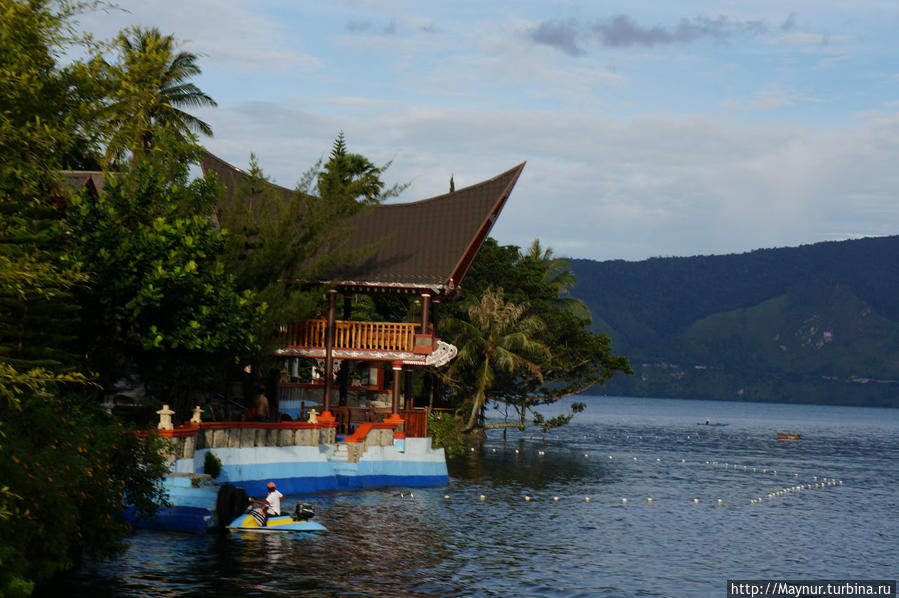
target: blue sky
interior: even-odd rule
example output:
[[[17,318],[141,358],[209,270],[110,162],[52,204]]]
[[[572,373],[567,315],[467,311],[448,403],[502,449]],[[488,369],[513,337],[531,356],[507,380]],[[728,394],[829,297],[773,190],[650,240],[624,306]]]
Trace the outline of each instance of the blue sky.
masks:
[[[292,187],[306,169],[327,152],[340,129],[352,150],[380,164],[392,160],[386,182],[413,182],[397,201],[413,201],[444,193],[453,174],[457,188],[486,179],[526,160],[528,164],[492,234],[500,243],[527,246],[536,238],[560,255],[603,260],[730,253],[899,232],[899,2],[850,0],[628,2],[407,2],[396,0],[337,0],[314,2],[123,0],[118,10],[85,14],[81,27],[107,39],[128,25],[156,26],[182,40],[184,48],[201,55],[199,84],[220,106],[197,112],[216,132],[203,142],[212,153],[245,168],[251,150],[278,183]]]

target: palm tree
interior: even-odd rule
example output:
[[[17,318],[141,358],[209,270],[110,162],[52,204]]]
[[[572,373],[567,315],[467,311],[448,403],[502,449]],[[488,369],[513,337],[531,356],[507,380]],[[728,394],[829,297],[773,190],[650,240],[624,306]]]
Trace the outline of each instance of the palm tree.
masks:
[[[527,314],[528,304],[505,303],[502,289],[488,288],[482,296],[472,301],[467,310],[468,320],[450,318],[445,321],[445,331],[459,348],[459,352],[450,369],[449,376],[458,378],[467,373],[473,375],[474,404],[468,421],[461,431],[468,432],[474,428],[478,415],[486,400],[488,392],[498,374],[513,374],[518,370],[532,377],[542,379],[540,368],[535,360],[549,355],[546,346],[532,337],[543,327],[543,322],[535,316]]]
[[[552,306],[563,311],[568,312],[581,319],[590,319],[590,312],[586,305],[579,299],[568,296],[570,292],[576,285],[576,277],[570,266],[570,262],[566,259],[555,257],[552,248],[542,248],[539,239],[535,239],[528,249],[527,253],[522,256],[524,260],[530,260],[537,264],[542,272],[542,279],[554,292],[554,297],[549,301]]]
[[[195,54],[176,50],[174,36],[162,35],[157,28],[145,29],[138,27],[121,33],[115,41],[121,63],[110,67],[115,90],[109,110],[113,133],[107,148],[107,159],[117,159],[127,151],[147,153],[152,147],[154,130],[170,131],[177,139],[182,141],[193,132],[211,136],[212,130],[209,124],[186,112],[182,108],[216,107],[216,102],[189,80],[201,73]]]

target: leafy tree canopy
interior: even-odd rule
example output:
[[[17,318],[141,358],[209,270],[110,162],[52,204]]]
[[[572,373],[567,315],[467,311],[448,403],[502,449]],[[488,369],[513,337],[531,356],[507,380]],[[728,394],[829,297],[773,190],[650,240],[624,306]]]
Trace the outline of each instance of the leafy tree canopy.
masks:
[[[467,335],[460,332],[470,326],[489,331],[489,326],[477,323],[470,311],[472,303],[495,294],[495,288],[503,288],[503,301],[525,310],[526,316],[541,322],[540,326],[529,330],[528,340],[545,348],[525,369],[514,367],[495,369],[488,384],[483,385],[470,368],[451,366],[449,372],[450,383],[462,391],[459,400],[473,395],[477,406],[477,389],[482,387],[487,398],[510,405],[518,415],[518,426],[524,426],[530,413],[544,429],[567,423],[582,406],[576,404],[569,415],[546,419],[537,412],[537,408],[603,383],[616,373],[632,373],[626,357],[613,355],[609,336],[589,332],[590,315],[583,303],[567,295],[576,283],[566,260],[555,257],[551,250],[542,248],[537,241],[524,253],[514,246],[501,246],[488,237],[464,282],[465,294],[470,298],[460,304],[448,306],[453,322],[468,322],[461,327],[456,323],[441,331],[448,340],[461,348],[472,346]],[[482,359],[486,358],[488,350],[475,349]]]
[[[362,155],[348,152],[343,132],[340,131],[334,143],[328,160],[321,171],[317,175],[317,191],[320,197],[333,202],[350,201],[363,205],[378,205],[400,194],[412,183],[396,184],[385,190],[381,177],[391,164],[391,161],[379,167]]]
[[[68,2],[0,0],[0,161],[0,481],[0,596],[25,596],[75,563],[84,551],[101,558],[119,553],[127,529],[121,517],[126,488],[128,502],[150,513],[163,498],[159,480],[165,467],[157,444],[140,440],[86,398],[90,373],[74,371],[81,364],[73,350],[75,334],[84,315],[75,297],[90,280],[69,255],[69,231],[61,222],[67,198],[57,171],[83,165],[98,148],[104,133],[98,118],[103,77],[92,60],[59,68],[55,58],[72,44],[83,41],[71,25],[71,16],[92,5]]]

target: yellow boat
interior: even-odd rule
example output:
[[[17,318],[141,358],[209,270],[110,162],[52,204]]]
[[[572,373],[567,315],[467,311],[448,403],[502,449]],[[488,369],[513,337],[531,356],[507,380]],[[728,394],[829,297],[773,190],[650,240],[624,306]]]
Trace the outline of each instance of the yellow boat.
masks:
[[[293,532],[327,531],[325,527],[319,523],[310,520],[314,513],[313,506],[306,504],[297,504],[293,513],[289,515],[271,516],[265,516],[259,508],[252,508],[232,521],[226,528],[232,532],[255,532],[260,533]]]

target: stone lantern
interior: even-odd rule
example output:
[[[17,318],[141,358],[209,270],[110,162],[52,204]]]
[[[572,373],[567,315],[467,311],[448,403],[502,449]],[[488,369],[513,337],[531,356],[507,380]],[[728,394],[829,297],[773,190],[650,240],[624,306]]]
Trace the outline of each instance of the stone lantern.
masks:
[[[164,404],[162,409],[155,412],[160,416],[160,421],[158,425],[158,430],[173,430],[174,428],[172,420],[172,416],[175,412],[169,408],[168,404]]]

